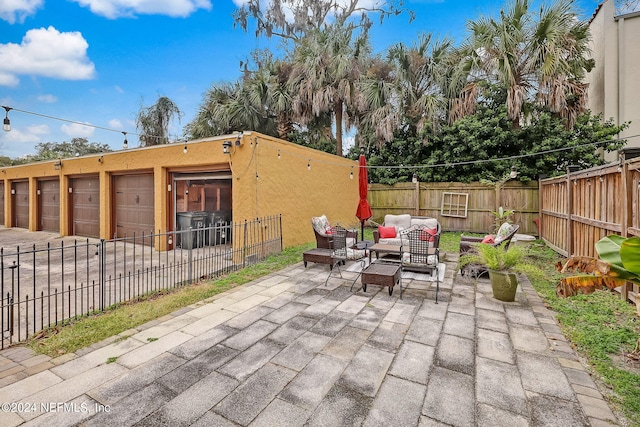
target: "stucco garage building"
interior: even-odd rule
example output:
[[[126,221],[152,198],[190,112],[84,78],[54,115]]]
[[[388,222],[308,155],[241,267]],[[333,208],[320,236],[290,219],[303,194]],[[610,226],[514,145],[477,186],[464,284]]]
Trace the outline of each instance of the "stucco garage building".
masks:
[[[62,236],[74,235],[107,239],[151,232],[162,233],[178,230],[184,217],[194,212],[215,216],[237,222],[282,214],[283,246],[288,247],[314,240],[309,218],[325,213],[330,220],[350,225],[356,224],[355,212],[358,200],[358,167],[356,162],[253,132],[245,132],[240,135],[230,135],[178,143],[31,164],[0,169],[0,225],[57,232]],[[156,244],[160,250],[172,249],[173,241],[161,241]]]

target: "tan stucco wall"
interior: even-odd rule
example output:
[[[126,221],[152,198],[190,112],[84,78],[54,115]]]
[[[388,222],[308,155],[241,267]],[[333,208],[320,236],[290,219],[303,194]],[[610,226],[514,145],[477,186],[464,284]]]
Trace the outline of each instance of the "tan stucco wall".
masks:
[[[233,190],[234,220],[239,219],[240,214],[247,218],[263,217],[282,213],[284,246],[287,247],[315,240],[310,221],[311,217],[325,214],[332,223],[339,222],[348,226],[357,224],[355,213],[358,201],[357,162],[262,135],[248,133],[243,138],[243,144],[231,153],[233,172]],[[349,178],[352,169],[354,173],[353,179]]]
[[[617,124],[631,122],[629,127],[619,136],[626,137],[640,134],[640,104],[637,100],[637,95],[640,91],[640,42],[640,14],[636,13],[615,17],[615,7],[614,0],[604,0],[589,24],[592,37],[591,45],[592,55],[596,62],[595,67],[586,77],[589,84],[589,108],[595,113],[602,113],[605,120],[612,118]],[[640,138],[628,138],[627,147],[640,147]],[[617,153],[609,153],[604,157],[609,161],[617,160]]]
[[[235,222],[282,214],[284,247],[288,247],[314,240],[310,218],[325,213],[330,221],[351,225],[357,224],[355,212],[358,199],[357,162],[314,150],[257,133],[245,132],[240,139],[240,146],[235,146],[236,134],[176,144],[132,149],[115,152],[61,160],[63,166],[57,171],[52,161],[20,166],[0,168],[0,179],[5,181],[5,227],[10,227],[12,218],[11,185],[12,180],[30,180],[30,213],[29,230],[37,231],[37,180],[46,177],[60,177],[60,235],[69,235],[69,179],[75,177],[98,175],[100,179],[100,237],[107,239],[114,235],[113,224],[112,176],[124,173],[141,172],[154,172],[155,207],[154,211],[155,231],[166,232],[171,222],[169,218],[171,200],[169,172],[202,172],[232,170],[233,218]],[[234,143],[230,154],[223,154],[222,143],[229,140]],[[311,169],[306,168],[310,159]],[[354,179],[349,177],[353,169]]]

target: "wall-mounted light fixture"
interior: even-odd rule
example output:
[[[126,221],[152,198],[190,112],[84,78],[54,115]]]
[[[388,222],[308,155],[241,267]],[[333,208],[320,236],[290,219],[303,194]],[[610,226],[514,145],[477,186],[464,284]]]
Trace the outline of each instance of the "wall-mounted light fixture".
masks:
[[[126,135],[128,133],[124,131],[122,131],[123,136],[124,134],[123,149],[128,149],[128,143]]]
[[[5,109],[5,116],[3,124],[3,130],[9,132],[11,129],[10,120],[8,117],[8,112],[13,109],[12,108],[7,106],[3,106],[1,107]]]
[[[224,155],[225,154],[230,154],[230,150],[232,146],[232,142],[230,141],[224,141],[222,145]]]
[[[62,164],[61,160],[59,160],[55,163],[54,164],[54,169],[56,170],[60,170],[62,166]]]
[[[103,156],[99,156],[101,157],[98,157],[98,161],[99,163],[103,163],[104,159],[103,161]]]

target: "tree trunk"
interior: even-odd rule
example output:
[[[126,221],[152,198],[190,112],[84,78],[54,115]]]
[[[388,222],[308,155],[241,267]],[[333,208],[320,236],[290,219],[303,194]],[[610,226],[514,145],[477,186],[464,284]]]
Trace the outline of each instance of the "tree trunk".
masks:
[[[336,100],[334,104],[334,110],[336,126],[336,154],[339,156],[343,156],[342,134],[342,130],[343,104],[342,100]]]

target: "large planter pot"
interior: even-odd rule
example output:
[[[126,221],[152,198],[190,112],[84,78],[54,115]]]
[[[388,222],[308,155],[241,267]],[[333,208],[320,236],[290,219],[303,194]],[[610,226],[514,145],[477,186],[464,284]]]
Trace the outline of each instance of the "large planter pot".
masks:
[[[506,302],[514,302],[517,289],[518,281],[516,274],[512,272],[489,270],[489,275],[492,287],[494,298]]]

